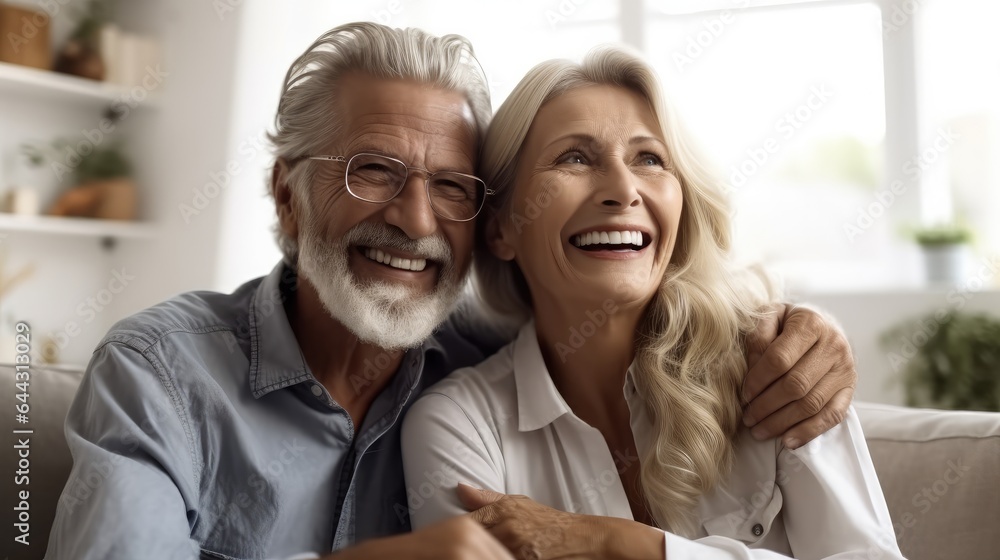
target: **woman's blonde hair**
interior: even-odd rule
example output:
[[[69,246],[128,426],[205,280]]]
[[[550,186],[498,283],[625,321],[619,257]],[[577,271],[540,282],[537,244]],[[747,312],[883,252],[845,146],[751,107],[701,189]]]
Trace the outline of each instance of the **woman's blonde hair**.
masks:
[[[768,283],[748,273],[735,274],[729,265],[730,221],[728,206],[719,183],[696,156],[661,93],[655,73],[641,58],[615,46],[592,50],[580,65],[566,60],[551,60],[538,65],[525,76],[495,115],[486,138],[479,173],[497,195],[488,198],[485,216],[478,224],[475,264],[475,282],[482,298],[496,311],[521,321],[531,316],[531,296],[518,264],[495,257],[485,243],[487,222],[510,216],[518,156],[536,113],[546,102],[573,89],[598,83],[631,89],[643,97],[658,120],[683,194],[683,205],[675,248],[666,274],[644,314],[635,342],[635,383],[654,424],[652,443],[641,457],[641,485],[648,509],[659,527],[690,536],[698,529],[694,515],[698,497],[712,489],[731,470],[736,435],[742,419],[741,387],[746,367],[742,340],[759,318],[758,309],[772,297]]]

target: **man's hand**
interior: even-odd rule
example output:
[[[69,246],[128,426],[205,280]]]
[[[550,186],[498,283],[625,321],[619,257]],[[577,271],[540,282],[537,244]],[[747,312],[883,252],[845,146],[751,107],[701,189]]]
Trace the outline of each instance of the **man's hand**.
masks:
[[[478,523],[467,516],[458,516],[408,534],[388,538],[371,540],[324,558],[324,560],[357,560],[378,558],[408,560],[515,560],[508,551]]]
[[[754,428],[750,431],[757,440],[781,436],[786,447],[796,449],[843,421],[853,396],[857,378],[853,356],[846,338],[836,325],[813,310],[788,304],[778,304],[747,338],[747,359],[749,370],[743,385],[744,396],[748,403],[743,423]]]
[[[512,552],[518,560],[540,560],[570,558],[578,559],[587,558],[613,559],[618,558],[664,558],[664,534],[657,529],[629,520],[569,513],[544,506],[524,496],[505,495],[488,490],[481,490],[459,483],[457,492],[461,502],[470,512],[469,516],[480,523]]]

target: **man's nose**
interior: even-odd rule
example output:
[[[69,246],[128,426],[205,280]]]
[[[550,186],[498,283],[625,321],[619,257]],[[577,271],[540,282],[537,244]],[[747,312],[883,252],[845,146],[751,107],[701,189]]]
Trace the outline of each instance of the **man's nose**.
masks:
[[[410,239],[417,239],[431,235],[436,232],[438,225],[438,218],[431,207],[427,194],[426,178],[419,174],[410,174],[407,178],[402,190],[395,198],[388,202],[384,214],[386,222],[401,229]]]

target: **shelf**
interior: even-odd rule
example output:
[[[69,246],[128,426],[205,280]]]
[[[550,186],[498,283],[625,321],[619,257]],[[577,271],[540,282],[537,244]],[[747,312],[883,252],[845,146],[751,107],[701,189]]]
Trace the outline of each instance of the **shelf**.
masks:
[[[151,239],[157,235],[157,228],[149,223],[46,216],[25,216],[0,213],[0,231],[36,233],[69,236],[88,236],[98,238],[129,239]]]
[[[8,63],[0,62],[0,92],[18,94],[35,98],[43,98],[60,102],[82,105],[91,105],[98,109],[120,100],[132,98],[132,88],[77,77]],[[158,97],[154,94],[150,94],[142,102],[130,101],[129,106],[154,108],[158,106]]]

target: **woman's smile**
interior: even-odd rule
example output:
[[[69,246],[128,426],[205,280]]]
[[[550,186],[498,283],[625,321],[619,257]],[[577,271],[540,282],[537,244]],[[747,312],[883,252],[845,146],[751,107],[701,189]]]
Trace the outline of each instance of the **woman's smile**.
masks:
[[[587,228],[578,233],[571,235],[568,242],[570,246],[587,257],[602,259],[621,260],[639,258],[645,255],[653,240],[652,236],[645,227],[626,224],[624,225],[609,225]]]

